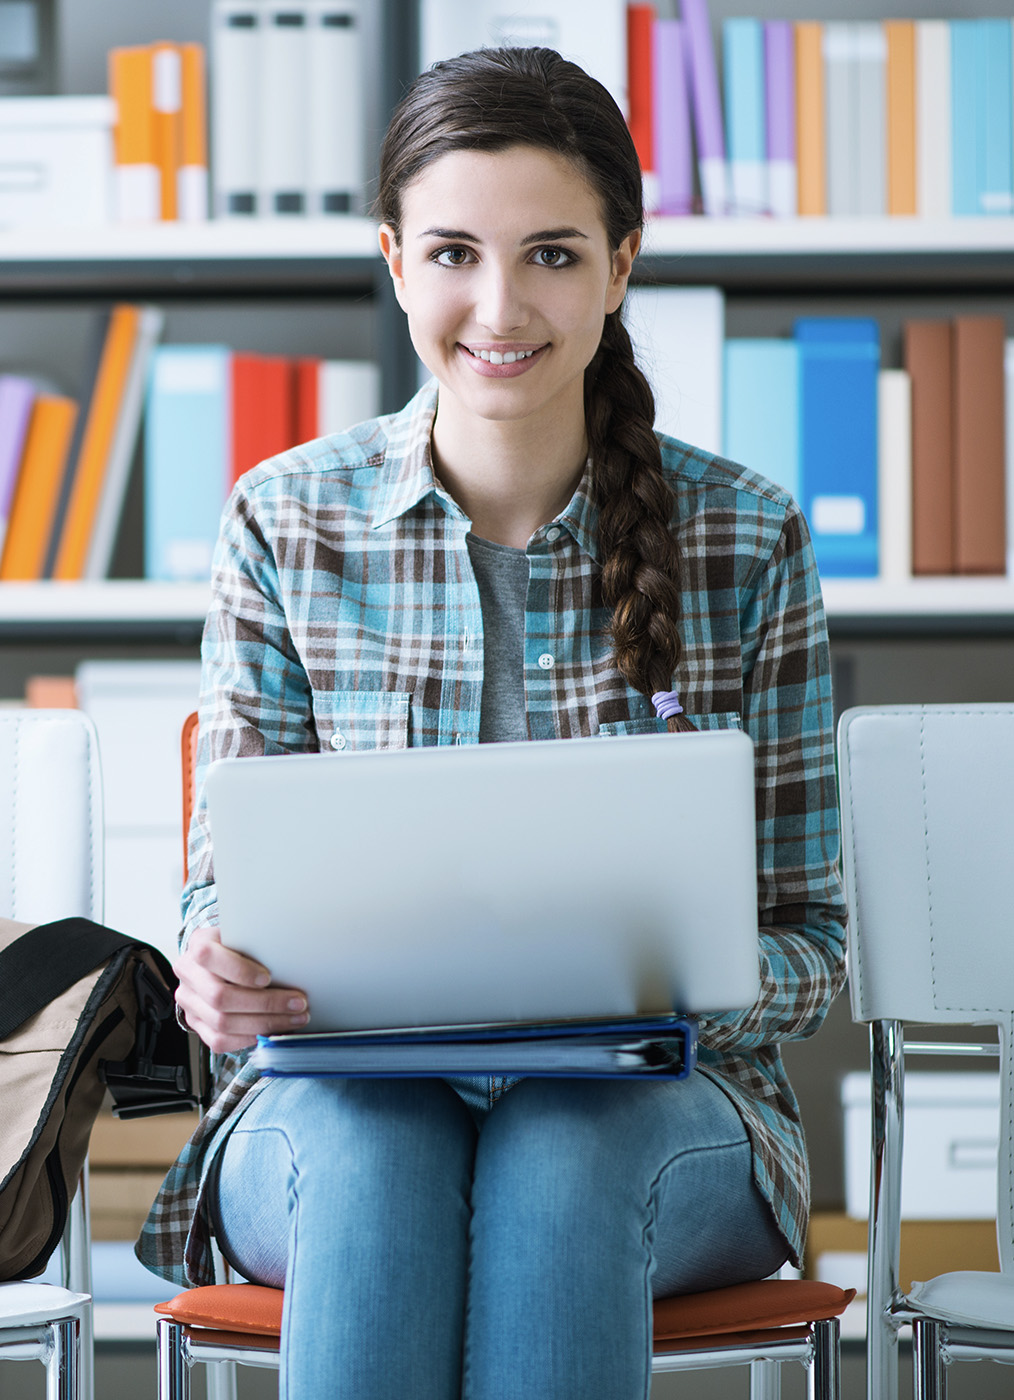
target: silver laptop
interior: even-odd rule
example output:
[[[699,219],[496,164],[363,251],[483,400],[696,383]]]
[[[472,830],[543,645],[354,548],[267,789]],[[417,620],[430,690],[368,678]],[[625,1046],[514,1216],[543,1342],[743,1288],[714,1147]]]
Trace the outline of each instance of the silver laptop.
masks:
[[[627,1016],[663,1011],[698,1013],[751,1006],[759,995],[753,746],[745,733],[726,731],[675,736],[665,734],[354,753],[226,759],[212,765],[206,783],[223,941],[263,961],[278,984],[306,989],[313,1031]]]

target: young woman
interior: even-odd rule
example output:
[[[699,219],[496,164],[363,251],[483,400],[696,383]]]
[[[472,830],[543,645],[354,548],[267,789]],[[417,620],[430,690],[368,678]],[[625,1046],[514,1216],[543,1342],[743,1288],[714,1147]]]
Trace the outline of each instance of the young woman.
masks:
[[[167,1180],[139,1246],[146,1263],[181,1282],[210,1282],[209,1231],[246,1278],[285,1287],[282,1392],[285,1397],[541,1400],[642,1398],[648,1392],[651,1298],[762,1277],[802,1251],[809,1189],[802,1131],[778,1043],[815,1032],[844,975],[827,645],[817,577],[803,518],[784,491],[728,462],[653,433],[653,395],[635,363],[620,311],[643,227],[638,158],[620,113],[602,86],[550,50],[481,51],[437,66],[417,80],[395,113],[382,150],[379,241],[430,383],[399,413],[291,450],[245,475],[226,506],[205,640],[200,769],[216,756],[317,751],[338,762],[346,749],[633,733],[681,726],[746,728],[756,744],[761,998],[749,1012],[702,1017],[700,1069],[683,1082],[519,1080],[263,1081],[241,1063]],[[270,972],[220,943],[210,838],[200,806],[194,821],[178,1001],[182,1015],[214,1051],[244,1052],[256,1036],[306,1023],[306,997],[270,987]],[[674,801],[672,840],[694,818]]]

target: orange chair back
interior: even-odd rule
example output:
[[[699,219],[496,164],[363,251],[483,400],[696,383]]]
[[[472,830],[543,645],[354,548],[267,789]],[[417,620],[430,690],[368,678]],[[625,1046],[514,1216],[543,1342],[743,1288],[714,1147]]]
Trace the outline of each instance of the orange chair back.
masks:
[[[181,742],[182,776],[182,826],[184,883],[188,873],[188,834],[194,803],[195,774],[198,733],[198,713],[194,712],[187,716],[182,729]]]

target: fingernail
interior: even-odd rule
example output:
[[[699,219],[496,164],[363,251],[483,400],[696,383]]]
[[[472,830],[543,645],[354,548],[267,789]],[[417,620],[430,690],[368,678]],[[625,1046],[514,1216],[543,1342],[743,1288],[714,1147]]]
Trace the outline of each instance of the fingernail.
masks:
[[[303,1013],[305,1014],[293,1016],[291,1019],[291,1024],[297,1026],[306,1024],[309,1019],[308,1013]]]
[[[259,987],[265,987],[269,985],[271,979],[269,974],[265,972],[257,975],[255,979],[255,985]]]
[[[288,1008],[292,1011],[305,1011],[307,1007],[307,1003],[304,997],[293,997],[287,1002]]]

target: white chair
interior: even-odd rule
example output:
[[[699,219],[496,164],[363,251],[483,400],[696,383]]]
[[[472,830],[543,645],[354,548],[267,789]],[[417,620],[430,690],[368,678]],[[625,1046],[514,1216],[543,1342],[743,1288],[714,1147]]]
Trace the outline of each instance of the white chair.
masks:
[[[0,915],[35,923],[75,915],[101,921],[103,900],[102,794],[96,734],[88,718],[74,710],[9,710],[0,712]],[[40,1359],[47,1368],[47,1400],[93,1400],[93,1342],[87,1170],[82,1175],[61,1244],[61,1286],[25,1281],[0,1283],[0,1360]]]
[[[838,735],[843,827],[843,860],[849,911],[850,992],[854,1019],[870,1023],[873,1117],[868,1296],[868,1394],[872,1400],[894,1400],[898,1392],[898,1331],[903,1324],[912,1324],[916,1397],[945,1400],[945,1366],[957,1360],[988,1358],[1014,1364],[1014,932],[1010,874],[1014,860],[1014,704],[863,707],[842,714]],[[1000,1273],[953,1272],[913,1285],[906,1296],[899,1286],[901,1172],[905,1053],[948,1053],[954,1046],[905,1041],[905,1023],[996,1026],[1000,1044],[977,1044],[962,1053],[1001,1055],[1001,1092],[997,1221]]]

